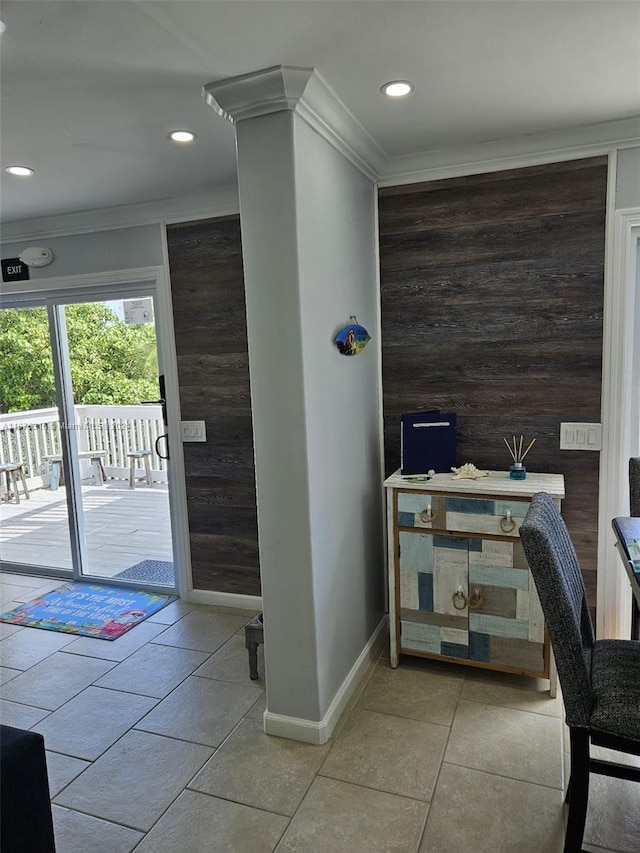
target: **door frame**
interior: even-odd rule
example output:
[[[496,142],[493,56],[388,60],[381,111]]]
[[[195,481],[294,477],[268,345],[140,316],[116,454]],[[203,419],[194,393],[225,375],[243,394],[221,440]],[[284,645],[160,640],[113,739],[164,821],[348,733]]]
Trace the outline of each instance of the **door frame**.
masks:
[[[638,388],[633,386],[640,373],[638,362],[640,355],[640,294],[636,294],[637,248],[640,238],[640,207],[610,211],[607,224],[605,270],[605,291],[601,410],[602,424],[602,450],[600,455],[597,596],[597,638],[630,638],[631,590],[620,562],[611,523],[612,518],[628,515],[628,461],[630,456],[637,455],[640,441],[638,418]]]
[[[168,487],[176,588],[179,596],[188,601],[191,588],[190,554],[184,461],[181,432],[181,421],[175,337],[169,279],[163,266],[150,266],[141,268],[3,283],[0,292],[13,306],[29,307],[36,301],[63,298],[66,292],[74,302],[80,295],[90,301],[100,301],[105,290],[113,291],[122,288],[138,286],[153,293],[156,311],[158,358],[165,377],[168,441],[171,448],[171,468]]]

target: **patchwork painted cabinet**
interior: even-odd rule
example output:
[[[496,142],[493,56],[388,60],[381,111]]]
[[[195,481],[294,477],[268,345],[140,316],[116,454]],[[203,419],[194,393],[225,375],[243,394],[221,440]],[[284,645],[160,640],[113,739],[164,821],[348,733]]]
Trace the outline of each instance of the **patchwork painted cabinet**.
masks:
[[[555,694],[556,680],[548,638],[536,589],[519,538],[519,528],[527,512],[532,494],[543,490],[551,495],[559,507],[564,494],[564,476],[529,473],[524,481],[511,480],[507,472],[489,472],[489,476],[476,480],[453,480],[451,474],[437,474],[422,484],[396,473],[386,480],[388,521],[389,593],[391,666],[396,668],[399,654],[441,658],[470,665],[550,679],[551,692]]]

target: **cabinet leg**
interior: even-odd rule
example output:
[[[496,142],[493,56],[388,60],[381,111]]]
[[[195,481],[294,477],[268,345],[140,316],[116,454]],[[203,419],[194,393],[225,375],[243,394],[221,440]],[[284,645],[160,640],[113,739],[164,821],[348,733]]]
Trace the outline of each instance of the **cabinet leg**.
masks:
[[[557,671],[553,654],[552,650],[550,653],[551,657],[550,662],[550,685],[549,694],[551,699],[555,699],[557,697],[558,681]]]

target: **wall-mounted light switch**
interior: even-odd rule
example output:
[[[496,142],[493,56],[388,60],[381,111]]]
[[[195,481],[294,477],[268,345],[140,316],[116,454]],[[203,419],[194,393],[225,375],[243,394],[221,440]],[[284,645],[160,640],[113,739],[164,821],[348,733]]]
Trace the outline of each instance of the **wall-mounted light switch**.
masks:
[[[181,421],[182,441],[185,442],[206,442],[206,426],[205,421]]]
[[[598,423],[561,423],[560,428],[560,449],[567,450],[583,450],[600,451],[602,439],[602,424]]]

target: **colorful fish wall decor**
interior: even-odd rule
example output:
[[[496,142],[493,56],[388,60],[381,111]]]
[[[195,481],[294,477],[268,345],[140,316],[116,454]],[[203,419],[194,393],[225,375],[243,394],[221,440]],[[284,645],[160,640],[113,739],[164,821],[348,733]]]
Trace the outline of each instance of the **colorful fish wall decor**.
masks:
[[[340,330],[336,336],[334,341],[340,353],[346,356],[352,356],[361,352],[365,347],[371,338],[368,332],[363,326],[358,324],[355,315],[350,315],[350,323]]]

